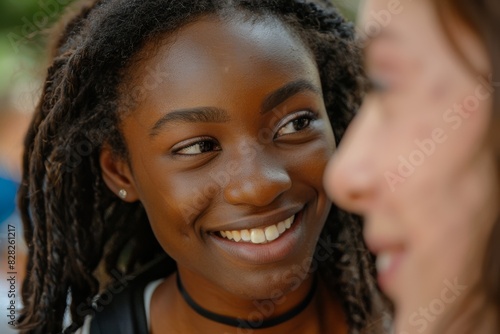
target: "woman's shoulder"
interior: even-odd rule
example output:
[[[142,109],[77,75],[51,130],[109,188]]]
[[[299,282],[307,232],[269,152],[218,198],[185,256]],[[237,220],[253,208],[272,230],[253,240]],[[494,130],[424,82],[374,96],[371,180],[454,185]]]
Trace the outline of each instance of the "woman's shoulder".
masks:
[[[161,278],[147,284],[144,290],[143,301],[144,299],[144,312],[146,317],[147,325],[148,331],[150,327],[150,305],[152,296],[155,290],[166,278]],[[75,332],[77,334],[90,334],[95,332],[91,330],[91,325],[93,317],[89,315],[84,319],[84,325]]]
[[[115,275],[116,280],[97,298],[91,311],[85,318],[85,323],[76,333],[80,334],[103,333],[109,333],[114,332],[118,329],[121,334],[143,333],[147,334],[149,331],[149,306],[152,295],[155,289],[164,279],[172,273],[172,269],[169,265],[168,258],[163,257],[150,263],[135,275],[125,276]]]

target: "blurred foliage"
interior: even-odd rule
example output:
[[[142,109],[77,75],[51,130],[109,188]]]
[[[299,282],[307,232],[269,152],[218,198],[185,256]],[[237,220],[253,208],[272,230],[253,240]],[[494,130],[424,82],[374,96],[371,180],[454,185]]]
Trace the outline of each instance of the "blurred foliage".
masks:
[[[18,20],[22,17],[30,14],[34,14],[38,9],[38,4],[36,0],[3,0],[0,3],[0,29],[10,29],[15,26],[19,25],[20,21]]]
[[[347,18],[352,21],[354,21],[356,16],[357,11],[359,6],[360,0],[333,0],[332,2],[334,3],[345,16]]]
[[[73,0],[0,0],[0,100],[17,109],[25,110],[32,107],[40,80],[40,76],[44,76],[43,58],[46,54],[45,49],[44,36],[48,30],[57,19],[66,4],[70,4]],[[6,107],[3,102],[2,109]]]
[[[24,99],[23,94],[36,91],[36,86],[35,82],[39,82],[39,77],[44,75],[43,57],[46,55],[45,50],[44,37],[46,32],[59,15],[65,4],[70,3],[74,0],[0,0],[0,100],[8,100],[15,105],[19,100]],[[352,20],[355,14],[359,0],[333,0],[345,16]],[[26,109],[31,107],[17,106],[18,109]]]

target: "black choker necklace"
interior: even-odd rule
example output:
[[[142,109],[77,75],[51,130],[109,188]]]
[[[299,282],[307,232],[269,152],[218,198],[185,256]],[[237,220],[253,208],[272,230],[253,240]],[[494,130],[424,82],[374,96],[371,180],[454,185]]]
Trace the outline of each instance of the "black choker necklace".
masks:
[[[179,274],[177,274],[177,286],[179,291],[186,302],[192,309],[202,316],[213,321],[230,326],[248,329],[261,329],[275,326],[285,322],[293,318],[304,310],[309,304],[313,298],[317,287],[317,278],[315,277],[311,288],[308,294],[302,302],[289,311],[275,318],[255,321],[251,320],[230,317],[214,313],[202,307],[193,300],[182,285]]]

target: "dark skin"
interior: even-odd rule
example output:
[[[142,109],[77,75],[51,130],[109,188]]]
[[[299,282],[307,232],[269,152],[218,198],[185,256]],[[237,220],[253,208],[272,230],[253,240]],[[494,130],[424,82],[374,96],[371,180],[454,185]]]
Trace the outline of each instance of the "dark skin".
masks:
[[[155,235],[166,252],[177,262],[178,272],[187,291],[201,306],[216,313],[246,319],[257,310],[254,301],[274,299],[270,319],[288,311],[303,300],[311,288],[313,275],[306,275],[322,228],[331,205],[322,187],[322,172],[335,147],[333,133],[324,107],[318,70],[309,52],[289,30],[272,19],[250,22],[239,19],[229,22],[207,16],[180,29],[174,37],[167,37],[165,45],[158,47],[147,45],[128,76],[133,79],[122,90],[136,99],[122,120],[122,129],[129,154],[129,161],[118,158],[107,147],[101,151],[101,165],[105,182],[116,194],[121,189],[128,191],[126,201],[142,201]],[[249,331],[221,325],[200,316],[187,306],[177,290],[174,275],[165,280],[154,292],[151,303],[151,333],[249,333]],[[320,280],[319,288],[311,304],[301,314],[281,325],[256,331],[260,333],[347,333],[345,321],[338,303]],[[238,243],[222,238],[219,231],[264,227],[280,222],[292,215],[296,217],[293,227],[275,240],[265,244]],[[151,70],[162,75],[152,77]]]

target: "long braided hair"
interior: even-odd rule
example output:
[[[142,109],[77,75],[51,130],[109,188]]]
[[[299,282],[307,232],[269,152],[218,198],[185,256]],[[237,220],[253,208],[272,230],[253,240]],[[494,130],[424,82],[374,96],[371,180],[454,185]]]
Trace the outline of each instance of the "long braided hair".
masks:
[[[115,153],[126,159],[127,151],[120,130],[123,99],[120,88],[128,69],[132,66],[133,58],[145,44],[157,41],[203,15],[216,15],[228,10],[245,12],[256,17],[267,16],[280,20],[296,32],[313,54],[320,72],[325,104],[338,142],[359,105],[364,91],[364,82],[359,51],[356,45],[354,30],[326,0],[91,0],[84,3],[78,13],[70,19],[57,39],[42,94],[25,141],[22,183],[19,194],[19,201],[29,253],[26,277],[22,287],[23,309],[18,320],[21,333],[60,333],[63,328],[63,319],[68,304],[73,323],[81,327],[84,319],[78,307],[89,304],[103,287],[104,281],[98,274],[99,267],[110,277],[113,270],[125,274],[131,273],[164,252],[153,235],[144,209],[140,202],[124,203],[104,185],[99,164],[99,153],[103,145],[109,145]],[[381,300],[374,281],[373,260],[362,241],[361,220],[333,207],[320,238],[334,238],[335,250],[327,260],[319,263],[320,269],[334,293],[339,297],[353,333],[360,333],[383,315],[384,308],[376,303]],[[377,333],[374,325],[369,333]],[[175,270],[173,259],[171,269]]]

